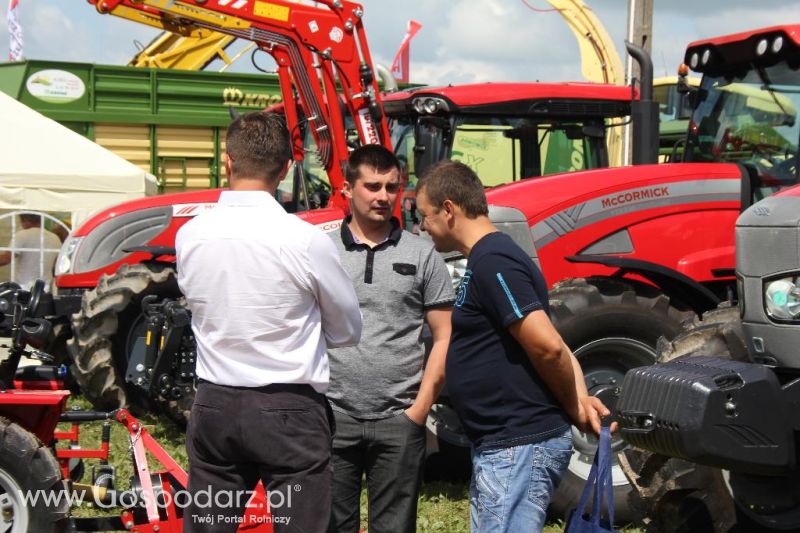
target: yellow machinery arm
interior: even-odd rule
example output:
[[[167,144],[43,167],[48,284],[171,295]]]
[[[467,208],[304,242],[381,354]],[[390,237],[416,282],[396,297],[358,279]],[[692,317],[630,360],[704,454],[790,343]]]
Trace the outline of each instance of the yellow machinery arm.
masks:
[[[592,82],[612,84],[625,84],[624,73],[619,55],[607,31],[595,14],[582,0],[547,0],[559,13],[564,19],[576,37],[580,48],[582,73],[585,79]],[[610,128],[607,140],[610,166],[620,166],[623,162],[623,146],[622,131],[618,128]]]
[[[234,41],[234,37],[209,30],[202,29],[192,32],[192,35],[185,36],[166,31],[156,37],[128,63],[128,66],[158,68],[169,68],[189,70],[202,70],[210,63],[216,59],[221,59],[226,65],[232,62],[225,52],[226,48]]]
[[[579,45],[581,56],[582,74],[588,81],[611,84],[624,84],[624,73],[619,55],[607,31],[592,10],[581,0],[547,0],[561,15],[575,35]]]

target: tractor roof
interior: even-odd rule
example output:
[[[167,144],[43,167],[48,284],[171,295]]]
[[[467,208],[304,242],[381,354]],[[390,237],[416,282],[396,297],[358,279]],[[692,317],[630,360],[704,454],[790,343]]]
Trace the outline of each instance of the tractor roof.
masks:
[[[689,44],[685,52],[684,61],[692,70],[714,76],[740,72],[753,66],[764,67],[772,65],[785,58],[796,57],[800,50],[800,24],[775,26],[696,41]]]
[[[703,46],[711,45],[718,46],[745,41],[762,36],[767,35],[782,33],[790,39],[797,45],[800,45],[800,24],[784,25],[775,26],[726,35],[695,41],[691,43],[687,46],[687,50]]]
[[[493,82],[435,87],[419,87],[384,95],[383,100],[387,114],[403,114],[413,109],[412,101],[418,98],[437,97],[446,101],[450,111],[489,113],[529,114],[534,105],[539,109],[548,103],[569,102],[574,104],[585,103],[595,103],[612,104],[601,109],[589,110],[588,114],[601,114],[605,116],[620,116],[628,114],[632,93],[630,87],[604,84],[577,82],[551,83],[528,82],[512,83],[494,83]],[[570,114],[578,114],[578,109],[573,109]]]

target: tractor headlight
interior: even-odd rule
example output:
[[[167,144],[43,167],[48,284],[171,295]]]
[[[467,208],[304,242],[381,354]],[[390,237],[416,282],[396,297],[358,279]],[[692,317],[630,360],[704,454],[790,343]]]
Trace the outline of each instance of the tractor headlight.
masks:
[[[426,113],[430,114],[434,114],[439,108],[439,101],[436,99],[430,98],[425,101],[424,105],[424,109]]]
[[[60,249],[55,266],[55,275],[58,276],[71,273],[74,265],[74,256],[83,238],[84,237],[68,237]]]
[[[784,43],[784,39],[783,36],[778,35],[772,42],[771,49],[772,53],[776,54],[781,51],[782,48]]]
[[[756,55],[759,56],[763,56],[766,52],[768,48],[768,42],[766,38],[759,40],[756,46]]]
[[[465,274],[467,265],[467,259],[460,255],[459,255],[450,260],[446,260],[446,265],[450,274],[454,289],[457,289],[461,282]]]
[[[772,319],[780,321],[800,321],[800,287],[798,284],[799,276],[791,276],[775,280],[765,282],[764,287],[764,298],[767,315]]]
[[[437,97],[431,97],[422,96],[412,99],[412,106],[417,113],[422,114],[434,114],[440,112],[447,112],[451,109],[445,99]]]

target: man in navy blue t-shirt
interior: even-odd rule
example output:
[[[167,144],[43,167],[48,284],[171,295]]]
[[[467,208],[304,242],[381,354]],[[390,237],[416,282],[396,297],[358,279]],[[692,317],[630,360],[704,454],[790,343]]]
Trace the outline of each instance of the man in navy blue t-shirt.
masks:
[[[549,320],[546,281],[532,260],[510,237],[498,231],[490,221],[483,186],[475,173],[460,162],[443,161],[430,168],[417,184],[417,211],[422,218],[422,229],[430,234],[438,252],[460,251],[468,260],[466,272],[458,289],[452,317],[452,335],[447,355],[446,378],[451,401],[473,446],[473,475],[470,490],[472,532],[529,532],[543,529],[547,506],[569,462],[572,453],[571,422],[583,431],[600,432],[600,417],[611,414],[598,398],[588,396],[580,366]]]

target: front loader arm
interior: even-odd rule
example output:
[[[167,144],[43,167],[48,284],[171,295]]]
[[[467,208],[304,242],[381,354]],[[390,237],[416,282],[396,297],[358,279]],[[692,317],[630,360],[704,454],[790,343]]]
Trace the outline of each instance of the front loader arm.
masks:
[[[293,107],[296,92],[308,126],[316,141],[320,162],[328,174],[333,189],[331,199],[332,205],[347,208],[340,193],[348,154],[346,134],[338,89],[355,122],[362,144],[380,144],[392,148],[378,87],[373,74],[372,62],[363,26],[363,8],[358,4],[341,0],[321,0],[318,7],[281,0],[88,0],[100,13],[116,15],[170,31],[179,28],[184,36],[198,29],[207,29],[252,42],[275,58],[286,110],[287,124],[292,136],[295,160],[304,158],[299,128],[299,113]]]

